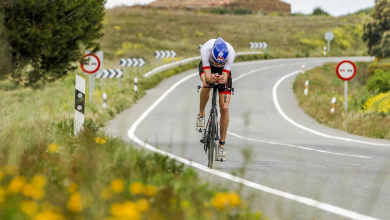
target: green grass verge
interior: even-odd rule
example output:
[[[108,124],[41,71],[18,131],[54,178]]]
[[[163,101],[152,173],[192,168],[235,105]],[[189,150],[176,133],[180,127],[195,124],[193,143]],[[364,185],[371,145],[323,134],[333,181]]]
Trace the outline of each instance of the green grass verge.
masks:
[[[298,100],[299,104],[306,113],[315,119],[320,123],[331,127],[346,131],[352,134],[375,138],[390,139],[390,128],[389,130],[390,117],[387,113],[371,111],[366,111],[364,107],[368,100],[377,95],[378,92],[368,90],[366,86],[367,82],[370,78],[369,73],[370,66],[377,66],[381,63],[359,62],[357,64],[358,71],[355,78],[348,83],[348,101],[349,111],[344,111],[344,82],[338,78],[335,71],[337,63],[329,63],[311,70],[304,74],[299,74],[296,79],[293,86],[294,91]],[[335,96],[337,100],[334,114],[330,113],[331,100]],[[305,80],[309,80],[309,92],[308,97],[304,95]],[[390,99],[387,97],[385,101]]]

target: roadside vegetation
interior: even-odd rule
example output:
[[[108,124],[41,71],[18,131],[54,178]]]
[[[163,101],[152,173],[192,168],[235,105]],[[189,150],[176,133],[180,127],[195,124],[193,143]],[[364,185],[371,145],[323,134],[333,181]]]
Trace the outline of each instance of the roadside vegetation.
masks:
[[[97,16],[94,37],[85,41],[79,52],[87,48],[104,50],[104,68],[119,68],[119,57],[143,57],[148,61],[142,72],[137,68],[126,69],[121,89],[113,79],[104,80],[104,86],[97,80],[93,102],[86,100],[86,120],[84,132],[77,137],[73,137],[74,91],[75,73],[85,77],[80,70],[72,70],[71,66],[79,66],[75,55],[61,57],[67,60],[57,67],[59,56],[54,56],[54,63],[48,64],[56,50],[56,43],[68,53],[72,51],[67,41],[54,41],[50,38],[44,38],[47,42],[35,43],[15,37],[11,41],[2,21],[0,25],[0,39],[1,71],[0,95],[2,99],[0,107],[0,219],[175,219],[265,219],[261,213],[251,212],[249,202],[240,197],[240,189],[230,193],[225,189],[218,189],[200,179],[195,171],[163,156],[140,151],[119,139],[111,137],[104,129],[105,124],[118,113],[131,106],[146,94],[146,90],[152,88],[164,79],[197,66],[197,62],[166,71],[147,79],[141,76],[158,65],[154,55],[154,50],[175,50],[178,54],[177,60],[200,55],[197,46],[224,33],[223,37],[233,45],[238,52],[249,51],[248,44],[253,41],[267,42],[269,47],[263,54],[238,57],[237,61],[286,57],[322,56],[322,47],[326,45],[323,34],[331,29],[335,34],[331,56],[356,55],[366,55],[364,44],[360,38],[364,22],[371,19],[365,14],[345,16],[337,18],[326,16],[283,16],[252,13],[250,10],[238,9],[231,13],[214,12],[210,13],[133,8],[123,7],[104,11],[103,30],[98,24],[103,12],[96,8]],[[26,31],[32,36],[73,36],[71,30],[61,33],[61,27],[33,24],[19,20],[29,27]],[[24,52],[26,41],[29,46],[36,45],[50,49]],[[108,109],[102,109],[102,92],[108,93]],[[133,91],[135,77],[139,79],[138,92]],[[100,32],[105,35],[96,44],[95,40]],[[14,47],[15,39],[19,39],[22,45]],[[9,56],[8,48],[14,50],[13,56]],[[163,64],[168,63],[173,59],[162,59]],[[63,12],[57,8],[49,13]],[[80,12],[78,20],[86,15]],[[80,5],[70,5],[69,10]],[[209,26],[210,21],[215,21],[215,25]],[[5,17],[0,13],[0,22]],[[23,17],[16,13],[16,19]],[[14,74],[6,75],[15,70]],[[87,89],[86,97],[90,96]]]
[[[375,138],[390,139],[390,130],[389,126],[390,120],[390,69],[389,60],[383,60],[379,62],[356,62],[358,71],[356,76],[348,84],[348,111],[344,111],[344,82],[338,78],[335,71],[337,63],[329,63],[321,67],[316,68],[298,76],[293,87],[300,105],[306,113],[315,119],[320,123],[331,127],[346,131],[352,134]],[[336,97],[335,113],[330,113],[331,105],[331,99]],[[304,95],[305,80],[309,80],[309,92],[308,96]]]
[[[363,62],[357,63],[357,74],[348,84],[348,105],[349,111],[344,111],[344,82],[338,78],[335,72],[337,64],[333,63],[327,64],[309,71],[305,75],[300,74],[296,79],[294,86],[294,90],[296,94],[300,105],[304,110],[308,114],[314,118],[320,123],[355,134],[375,138],[390,139],[390,131],[389,127],[390,119],[390,44],[389,31],[385,28],[390,25],[390,13],[388,9],[390,6],[390,1],[384,0],[378,2],[374,9],[370,13],[374,20],[364,25],[362,38],[367,43],[369,55],[377,57],[375,62]],[[330,113],[331,100],[334,96],[337,100],[334,114]],[[303,92],[304,84],[307,79],[309,82],[309,95],[305,96]],[[368,9],[357,13],[368,12]]]

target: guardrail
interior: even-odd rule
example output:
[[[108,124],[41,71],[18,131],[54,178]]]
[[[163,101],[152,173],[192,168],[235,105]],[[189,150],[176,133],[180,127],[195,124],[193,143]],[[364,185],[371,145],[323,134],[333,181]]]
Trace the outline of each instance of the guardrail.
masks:
[[[190,63],[197,60],[200,60],[201,58],[199,55],[198,57],[194,57],[179,61],[164,65],[156,68],[150,71],[143,75],[143,77],[149,77],[155,74],[162,72],[166,70]],[[244,55],[259,54],[263,54],[263,52],[243,52],[239,53],[236,53],[236,57],[239,56]]]

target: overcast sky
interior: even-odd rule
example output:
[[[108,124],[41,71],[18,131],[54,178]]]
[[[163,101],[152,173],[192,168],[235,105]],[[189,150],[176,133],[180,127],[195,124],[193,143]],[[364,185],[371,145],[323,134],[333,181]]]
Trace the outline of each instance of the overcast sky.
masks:
[[[292,13],[298,12],[302,12],[308,14],[312,12],[314,8],[319,6],[332,15],[335,16],[345,15],[346,14],[355,12],[362,9],[374,6],[374,0],[283,0],[286,2],[292,4]],[[107,8],[110,8],[121,5],[147,4],[156,0],[107,0]]]

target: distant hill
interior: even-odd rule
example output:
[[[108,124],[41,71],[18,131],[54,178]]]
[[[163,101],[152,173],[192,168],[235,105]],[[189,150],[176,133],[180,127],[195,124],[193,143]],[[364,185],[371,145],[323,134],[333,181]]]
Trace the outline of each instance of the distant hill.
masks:
[[[360,10],[353,14],[367,14],[368,15],[372,13],[373,9],[373,7],[369,8],[368,8],[361,10]]]
[[[291,13],[291,5],[282,1],[276,0],[212,0],[214,1],[206,0],[158,0],[147,5],[151,7],[164,8],[180,8],[191,9],[214,8],[222,7],[231,8],[242,8],[249,9],[253,11],[270,12],[289,14]]]

